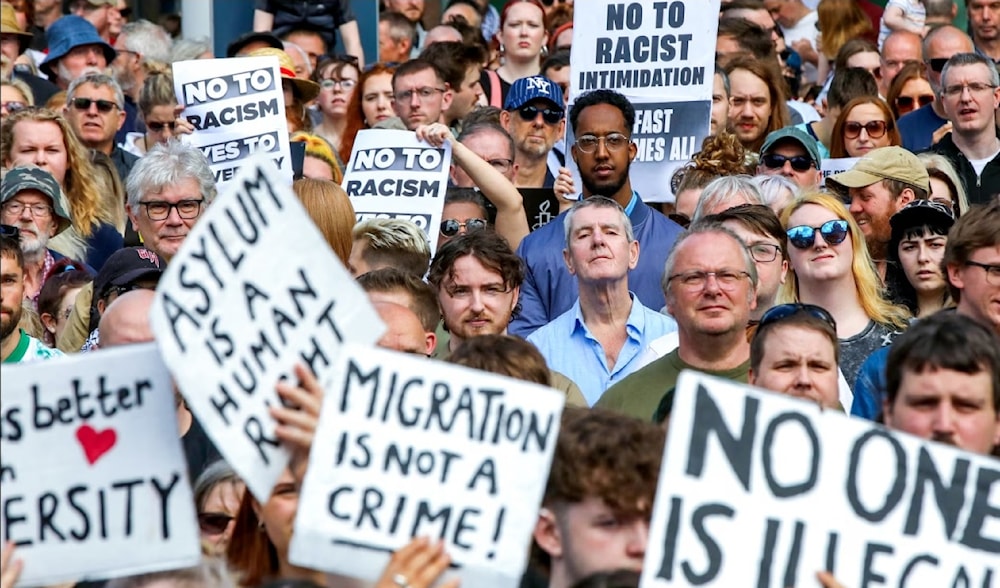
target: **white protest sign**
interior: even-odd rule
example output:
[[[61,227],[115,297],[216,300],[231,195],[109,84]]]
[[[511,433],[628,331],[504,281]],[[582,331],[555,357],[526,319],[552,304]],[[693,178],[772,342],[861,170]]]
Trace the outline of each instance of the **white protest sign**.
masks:
[[[714,64],[720,0],[644,0],[638,1],[590,0],[586,11],[575,12],[571,61],[571,102],[575,102],[582,93],[598,89],[616,90],[631,101],[637,113],[630,137],[638,149],[630,171],[631,185],[646,202],[673,201],[669,179],[674,171],[697,153],[709,132],[714,76]],[[571,157],[566,164],[573,169],[577,187],[582,183]],[[574,144],[573,130],[568,123],[566,145]]]
[[[366,296],[331,250],[288,184],[280,179],[270,162],[260,157],[246,164],[235,180],[207,209],[161,277],[150,320],[163,354],[190,408],[217,447],[258,499],[265,501],[290,456],[274,437],[275,423],[267,408],[279,402],[275,387],[280,378],[292,378],[293,363],[299,362],[309,366],[323,384],[343,341],[350,340],[371,344],[379,339],[384,328]]]
[[[451,146],[449,142],[440,148],[435,148],[417,139],[414,131],[369,129],[358,132],[342,185],[352,202],[358,222],[372,218],[396,218],[414,222],[428,237],[432,255],[436,248],[446,190],[448,185],[451,160]]]
[[[220,189],[235,177],[255,153],[265,153],[289,184],[293,176],[281,75],[277,58],[273,56],[184,61],[173,64],[174,87],[178,103],[185,106],[182,116],[197,129],[184,139],[199,148],[206,156]]]
[[[860,158],[833,158],[829,159],[823,159],[821,165],[821,171],[822,181],[825,182],[828,177],[851,169],[858,162]]]
[[[152,342],[30,364],[2,366],[3,394],[0,427],[3,449],[0,461],[0,541],[16,544],[16,557],[24,562],[18,586],[46,585],[89,579],[99,579],[192,566],[200,560],[201,550],[193,499],[177,425],[171,378]]]
[[[1000,461],[887,430],[878,425],[834,411],[821,411],[819,405],[691,372],[683,372],[678,382],[641,582],[641,587],[742,586],[769,588],[816,585],[815,572],[829,569],[844,586],[950,586],[987,587],[1000,576]]]
[[[326,393],[302,491],[289,555],[293,564],[376,581],[392,553],[418,535],[442,539],[464,586],[517,587],[524,568],[558,433],[564,396],[549,388],[467,368],[386,350],[346,344],[338,362],[336,378]]]

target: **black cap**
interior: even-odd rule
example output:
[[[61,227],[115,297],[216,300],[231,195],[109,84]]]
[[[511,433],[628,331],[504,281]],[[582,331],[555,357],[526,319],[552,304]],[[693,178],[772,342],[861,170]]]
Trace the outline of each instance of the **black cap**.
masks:
[[[226,54],[227,58],[236,57],[241,50],[248,45],[255,42],[263,42],[272,48],[284,50],[283,42],[273,34],[269,32],[252,31],[239,36],[227,46]]]
[[[94,283],[94,301],[104,298],[112,288],[117,287],[128,286],[138,281],[150,279],[158,280],[162,274],[163,268],[159,256],[152,251],[143,247],[129,247],[117,251],[109,257],[95,278]]]

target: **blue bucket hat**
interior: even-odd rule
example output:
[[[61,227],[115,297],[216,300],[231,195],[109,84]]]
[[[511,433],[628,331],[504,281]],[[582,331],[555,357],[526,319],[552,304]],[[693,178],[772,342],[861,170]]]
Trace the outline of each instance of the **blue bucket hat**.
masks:
[[[88,21],[78,15],[66,15],[55,21],[46,31],[46,35],[49,45],[49,52],[46,58],[38,67],[52,79],[56,78],[54,66],[58,61],[76,47],[87,45],[100,45],[109,66],[116,57],[116,52],[104,39],[100,37],[95,27]]]

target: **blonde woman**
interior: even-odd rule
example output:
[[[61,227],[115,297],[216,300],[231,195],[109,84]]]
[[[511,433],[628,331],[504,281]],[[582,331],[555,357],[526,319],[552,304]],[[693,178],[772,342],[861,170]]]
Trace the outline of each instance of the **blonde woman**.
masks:
[[[908,326],[911,315],[906,308],[888,301],[859,227],[853,217],[835,196],[817,191],[808,191],[792,202],[784,211],[781,218],[789,243],[790,272],[779,294],[780,302],[801,302],[823,307],[835,318],[841,349],[840,367],[848,383],[854,383],[861,365],[867,356],[882,346],[890,344],[893,338]]]

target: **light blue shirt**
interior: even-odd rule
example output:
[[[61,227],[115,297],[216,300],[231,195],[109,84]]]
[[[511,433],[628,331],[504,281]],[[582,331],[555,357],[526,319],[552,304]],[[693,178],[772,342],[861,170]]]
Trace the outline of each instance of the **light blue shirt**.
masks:
[[[589,405],[593,406],[607,389],[641,367],[638,357],[652,341],[666,334],[677,330],[677,323],[669,317],[646,307],[630,292],[632,307],[626,323],[627,339],[619,353],[615,365],[609,368],[603,348],[584,322],[578,297],[570,309],[530,335],[527,340],[535,345],[547,361],[549,368],[564,374],[578,385]]]

